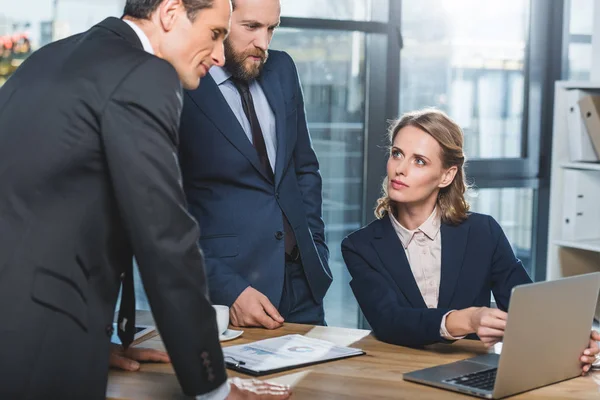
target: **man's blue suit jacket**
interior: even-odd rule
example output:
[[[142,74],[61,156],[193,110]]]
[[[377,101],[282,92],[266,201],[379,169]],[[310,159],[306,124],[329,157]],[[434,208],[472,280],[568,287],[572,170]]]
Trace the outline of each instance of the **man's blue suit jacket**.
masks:
[[[375,221],[346,237],[342,243],[342,254],[352,278],[350,284],[360,306],[376,337],[385,342],[407,346],[421,346],[438,342],[447,342],[440,336],[440,326],[443,315],[450,311],[473,307],[490,306],[490,293],[493,292],[498,308],[507,311],[512,287],[531,282],[520,261],[516,258],[506,237],[498,223],[490,216],[473,213],[462,223],[455,226],[441,223],[442,259],[438,308],[428,309],[415,280],[402,245],[388,216]]]
[[[198,221],[201,233],[200,246],[205,256],[211,300],[216,304],[231,305],[246,287],[251,286],[267,296],[277,308],[282,294],[285,265],[282,210],[287,217],[295,233],[304,270],[315,301],[320,304],[332,280],[328,262],[329,253],[325,241],[322,213],[322,183],[318,163],[307,128],[303,97],[295,64],[287,53],[270,50],[268,59],[258,80],[275,115],[277,142],[276,162],[273,182],[262,169],[257,153],[210,74],[203,78],[198,89],[186,92],[180,127],[180,165],[190,212]]]

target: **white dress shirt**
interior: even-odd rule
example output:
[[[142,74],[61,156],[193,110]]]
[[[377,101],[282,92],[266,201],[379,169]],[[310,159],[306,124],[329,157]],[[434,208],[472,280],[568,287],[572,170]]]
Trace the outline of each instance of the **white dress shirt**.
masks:
[[[196,396],[196,400],[222,400],[227,398],[230,392],[230,386],[228,381],[224,383],[216,389],[208,393],[202,395]],[[154,55],[154,51],[148,38],[145,34],[142,29],[137,26],[134,22],[127,20],[122,20],[126,23],[132,28],[137,35],[141,42],[144,50],[149,53]]]
[[[438,304],[441,272],[441,235],[440,231],[441,223],[441,219],[437,212],[437,207],[424,223],[415,230],[410,230],[401,225],[395,217],[389,212],[389,215],[392,225],[402,244],[410,267],[420,292],[428,308],[436,308]],[[440,329],[440,334],[444,339],[451,340],[457,340],[465,337],[454,337],[450,335],[446,328],[446,318],[454,310],[445,314],[442,319]]]
[[[134,31],[140,40],[142,44],[144,50],[149,53],[154,55],[155,54],[151,44],[148,38],[140,27],[139,27],[133,22],[129,20],[123,19],[123,21],[129,25]]]

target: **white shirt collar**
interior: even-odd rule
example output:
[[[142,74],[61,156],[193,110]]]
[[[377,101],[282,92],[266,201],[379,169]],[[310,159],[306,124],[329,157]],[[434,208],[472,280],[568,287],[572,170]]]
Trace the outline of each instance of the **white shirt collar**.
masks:
[[[216,66],[211,67],[209,71],[210,74],[215,81],[215,82],[218,86],[225,82],[226,81],[231,77],[231,74],[224,68],[214,65]]]
[[[142,44],[144,50],[149,53],[154,55],[154,51],[150,42],[147,36],[140,27],[135,24],[135,23],[129,20],[123,19],[123,21],[129,25],[134,31],[140,40]]]
[[[389,217],[392,223],[394,229],[398,235],[404,247],[407,248],[414,237],[415,233],[420,232],[424,233],[427,238],[433,241],[440,231],[441,218],[437,211],[437,207],[436,207],[425,222],[415,230],[409,230],[402,225],[392,213],[389,213]]]

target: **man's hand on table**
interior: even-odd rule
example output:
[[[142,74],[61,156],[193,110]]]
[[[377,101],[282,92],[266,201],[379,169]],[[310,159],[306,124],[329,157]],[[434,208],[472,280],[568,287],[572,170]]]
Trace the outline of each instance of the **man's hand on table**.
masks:
[[[255,289],[249,286],[238,297],[230,309],[230,319],[232,325],[240,327],[263,327],[269,329],[275,329],[281,327],[284,321],[283,317],[279,313],[266,296]]]
[[[170,363],[169,355],[165,352],[153,349],[130,347],[125,351],[122,346],[117,344],[111,343],[109,363],[111,368],[116,368],[128,371],[135,371],[139,370],[140,366],[139,362],[149,362]]]
[[[288,386],[270,383],[254,379],[247,379],[233,378],[229,380],[230,384],[230,395],[225,399],[230,400],[246,399],[251,400],[281,400],[288,399],[291,395],[291,390]]]

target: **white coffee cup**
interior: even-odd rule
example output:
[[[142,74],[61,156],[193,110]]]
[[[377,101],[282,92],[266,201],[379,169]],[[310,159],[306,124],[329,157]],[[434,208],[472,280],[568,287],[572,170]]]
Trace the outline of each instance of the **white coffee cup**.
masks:
[[[224,305],[213,305],[214,310],[215,308],[218,327],[219,335],[223,335],[228,328],[229,322],[229,307]]]

